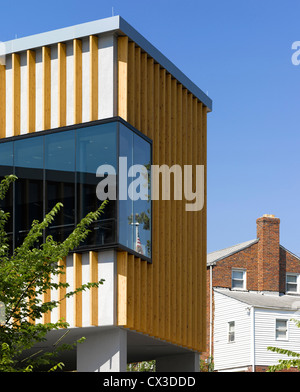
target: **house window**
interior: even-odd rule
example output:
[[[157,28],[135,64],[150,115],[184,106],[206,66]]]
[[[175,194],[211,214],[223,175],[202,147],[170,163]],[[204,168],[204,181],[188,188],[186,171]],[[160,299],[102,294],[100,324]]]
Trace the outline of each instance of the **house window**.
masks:
[[[299,280],[300,275],[298,274],[286,274],[286,291],[288,292],[295,293],[299,293]]]
[[[244,270],[239,269],[235,269],[233,270],[232,271],[232,289],[246,289],[246,271]]]
[[[228,322],[228,342],[231,343],[229,342],[234,342],[235,340],[235,321],[232,321]]]
[[[287,340],[288,325],[287,322],[289,320],[283,319],[276,319],[276,340]]]

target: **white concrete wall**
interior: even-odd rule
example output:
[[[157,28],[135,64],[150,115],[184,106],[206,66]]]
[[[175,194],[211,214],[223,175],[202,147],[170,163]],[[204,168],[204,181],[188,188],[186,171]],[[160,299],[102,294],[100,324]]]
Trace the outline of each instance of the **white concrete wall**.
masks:
[[[99,330],[93,334],[88,336],[87,340],[77,346],[77,372],[126,372],[127,362],[127,332],[120,328],[110,328],[99,331]]]
[[[105,250],[98,252],[98,281],[104,278],[105,282],[98,287],[98,326],[110,327],[116,324],[116,250]],[[91,290],[82,291],[82,327],[87,327],[91,326]],[[75,289],[74,280],[73,255],[68,255],[66,262],[67,267],[66,272],[66,282],[70,285],[66,292],[70,292]],[[89,253],[87,252],[82,254],[82,284],[90,283],[90,274]],[[75,327],[74,320],[74,295],[66,299],[66,320],[71,328]],[[58,307],[51,312],[51,322],[57,322],[59,319]],[[51,290],[51,300],[58,300],[58,290]],[[53,282],[58,283],[58,276],[52,277]],[[36,323],[43,322],[40,318]],[[38,299],[43,299],[40,295]]]

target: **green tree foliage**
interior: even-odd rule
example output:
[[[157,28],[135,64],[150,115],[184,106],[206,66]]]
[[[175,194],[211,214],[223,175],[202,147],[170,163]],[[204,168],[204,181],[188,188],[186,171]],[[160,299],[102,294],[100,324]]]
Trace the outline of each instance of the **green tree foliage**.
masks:
[[[156,361],[154,360],[150,360],[152,361],[145,361],[141,362],[131,363],[127,365],[127,371],[130,372],[155,372],[156,370]]]
[[[281,354],[287,355],[289,358],[285,359],[279,359],[277,364],[273,365],[268,368],[268,372],[284,371],[292,367],[293,368],[298,368],[299,371],[300,369],[300,353],[295,352],[293,351],[275,347],[267,347],[268,350],[274,352]],[[292,319],[295,323],[298,328],[300,328],[300,321],[295,319]]]
[[[24,359],[24,351],[30,349],[37,343],[44,341],[48,332],[54,329],[65,328],[69,325],[63,320],[53,323],[35,323],[31,321],[41,319],[46,312],[51,311],[58,306],[60,301],[77,293],[103,284],[103,279],[96,283],[87,283],[73,291],[68,292],[65,297],[47,302],[41,302],[42,294],[50,290],[69,287],[68,283],[56,283],[50,278],[64,273],[58,262],[65,257],[81,243],[87,237],[89,225],[100,217],[107,202],[105,200],[97,211],[91,212],[79,223],[75,229],[63,243],[56,243],[50,235],[41,245],[44,231],[49,225],[63,206],[60,202],[46,215],[42,222],[34,221],[28,234],[20,247],[16,248],[12,254],[9,248],[7,234],[5,230],[5,225],[9,218],[9,214],[0,209],[0,355],[0,371],[23,371],[27,372],[46,367],[52,371],[63,368],[63,364],[55,361],[56,356],[63,350],[72,348],[83,339],[68,345],[61,344],[52,352],[43,352],[39,355],[29,357]],[[17,178],[11,175],[4,178],[0,184],[0,200],[3,200],[9,187]]]

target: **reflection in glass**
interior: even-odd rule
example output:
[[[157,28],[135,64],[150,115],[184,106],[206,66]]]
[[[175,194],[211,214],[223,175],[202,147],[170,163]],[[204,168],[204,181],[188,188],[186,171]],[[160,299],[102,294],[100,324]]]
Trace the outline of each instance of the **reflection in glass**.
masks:
[[[45,136],[45,193],[46,213],[50,212],[55,205],[60,202],[63,204],[63,208],[57,215],[47,231],[46,235],[52,235],[55,241],[63,241],[75,229],[75,153],[75,131],[67,131]]]
[[[151,148],[149,143],[135,134],[134,133],[133,152],[133,161],[134,165],[142,165],[147,168],[148,174],[148,193],[146,189],[141,189],[138,191],[142,194],[147,194],[148,196],[147,200],[141,200],[143,199],[136,200],[133,204],[133,210],[132,214],[133,218],[133,223],[135,223],[137,228],[135,235],[135,242],[136,250],[141,253],[151,258],[151,206],[150,183],[151,157]],[[144,196],[141,196],[142,199]]]
[[[128,170],[135,165],[141,165],[150,171],[151,157],[151,144],[120,122],[102,124],[50,133],[31,136],[12,141],[0,143],[0,179],[9,174],[15,174],[19,178],[10,189],[5,200],[0,202],[0,207],[12,214],[7,229],[12,245],[19,246],[30,230],[33,220],[41,220],[60,201],[64,206],[46,231],[45,235],[52,235],[55,240],[61,242],[73,231],[77,223],[90,212],[96,210],[103,202],[97,198],[96,189],[102,178],[95,176],[100,165],[109,165],[113,167],[118,179],[124,181],[125,186],[122,190],[120,200],[110,200],[99,221],[95,222],[89,227],[91,231],[85,242],[79,247],[92,249],[105,244],[119,244],[151,258],[151,206],[150,195],[142,200],[133,200],[133,194],[128,194],[128,187],[144,174],[138,174],[134,177],[128,177]],[[144,188],[140,185],[136,185],[136,193],[142,195],[144,191],[150,192],[150,182],[144,181]],[[117,182],[117,191],[121,190]]]
[[[126,185],[126,189],[122,190],[122,194],[124,192],[124,200],[119,200],[119,242],[130,249],[134,249],[134,231],[130,221],[129,220],[132,215],[133,208],[133,204],[132,195],[128,195],[127,189],[129,188]],[[128,129],[120,124],[119,133],[119,154],[121,158],[126,157],[127,160],[122,159],[122,166],[119,167],[119,176],[127,179],[128,170],[133,164],[133,132]],[[124,166],[127,161],[126,168]]]
[[[78,205],[77,206],[77,212],[79,220],[86,216],[89,212],[97,210],[103,201],[98,200],[96,193],[96,187],[100,180],[96,175],[97,168],[101,165],[105,164],[112,165],[115,169],[117,166],[117,123],[107,123],[109,124],[98,125],[83,129],[77,130],[76,149],[77,194]],[[94,222],[90,227],[91,232],[82,246],[97,244],[111,243],[115,242],[115,227],[116,201],[110,200],[105,209],[100,221]]]
[[[43,138],[29,138],[16,141],[14,145],[14,155],[15,173],[18,179],[15,183],[15,220],[16,246],[19,246],[30,230],[33,220],[37,220],[41,221],[43,218]]]
[[[151,208],[150,185],[151,151],[151,147],[148,142],[127,128],[122,124],[120,124],[120,157],[127,157],[127,168],[119,168],[119,176],[127,174],[129,169],[133,165],[141,165],[147,169],[148,173],[148,189],[136,189],[136,192],[141,196],[138,200],[134,200],[133,194],[129,191],[127,200],[119,200],[119,242],[127,247],[136,251],[148,257],[151,257]],[[130,190],[130,182],[135,180],[135,178],[128,178],[128,186]],[[149,196],[144,201],[143,191]],[[145,178],[142,182],[145,184]]]
[[[0,181],[2,181],[4,177],[8,175],[13,174],[13,142],[6,143],[0,143]],[[0,207],[4,212],[8,212],[10,214],[10,218],[6,224],[5,228],[8,235],[9,245],[10,250],[12,250],[13,244],[13,186],[11,185],[4,199],[5,200],[0,200]]]

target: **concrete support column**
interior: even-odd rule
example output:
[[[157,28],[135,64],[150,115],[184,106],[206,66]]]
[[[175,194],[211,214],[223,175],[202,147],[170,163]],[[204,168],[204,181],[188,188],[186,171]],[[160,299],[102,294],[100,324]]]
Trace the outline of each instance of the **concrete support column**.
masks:
[[[160,357],[156,359],[156,372],[199,372],[199,364],[200,358],[199,354],[193,353],[186,354],[182,354]]]
[[[112,329],[99,330],[97,333],[89,335],[85,341],[77,346],[77,372],[126,372],[127,362],[127,333],[125,330],[117,328],[110,328]]]

